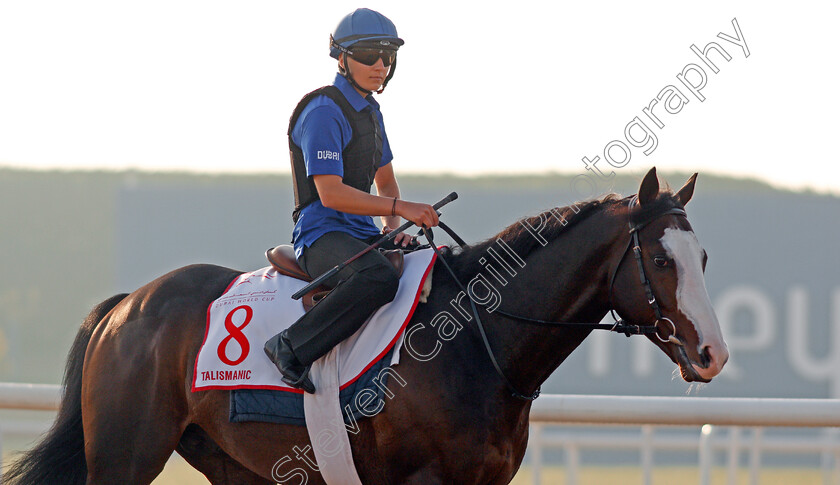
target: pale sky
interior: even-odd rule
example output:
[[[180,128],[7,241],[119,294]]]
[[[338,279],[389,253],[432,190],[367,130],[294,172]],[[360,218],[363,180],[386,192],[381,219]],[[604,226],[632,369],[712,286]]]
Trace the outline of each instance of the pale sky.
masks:
[[[306,92],[332,81],[336,63],[328,55],[328,37],[343,15],[362,5],[391,17],[407,44],[400,50],[396,75],[380,100],[398,173],[587,173],[581,158],[599,156],[602,171],[683,170],[754,177],[788,187],[806,187],[840,194],[840,160],[836,148],[839,102],[837,48],[840,44],[837,2],[800,2],[772,7],[770,2],[455,2],[235,1],[0,1],[0,165],[33,168],[87,168],[289,173],[286,127],[294,105]],[[651,109],[665,126],[659,129],[642,111],[669,84],[681,90],[689,100],[674,115],[663,111],[663,103]],[[637,115],[658,139],[650,154],[628,144],[624,129]],[[700,64],[707,76],[703,103],[676,78],[688,64]],[[604,148],[615,139],[630,148],[630,162],[613,169],[604,158]],[[715,52],[708,56],[719,69],[717,75],[690,50],[692,43],[701,49],[715,41],[732,57],[728,63]],[[736,37],[732,19],[736,17],[750,57],[736,44],[717,37],[719,32]],[[620,144],[610,152],[620,162]],[[699,75],[687,74],[688,82],[699,82]]]

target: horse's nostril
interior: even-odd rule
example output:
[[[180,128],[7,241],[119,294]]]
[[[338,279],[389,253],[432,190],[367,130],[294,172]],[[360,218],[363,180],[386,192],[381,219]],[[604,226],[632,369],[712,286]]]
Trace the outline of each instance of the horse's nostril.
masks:
[[[702,347],[699,353],[700,358],[702,366],[707,368],[711,364],[712,360],[711,352],[710,351],[711,347],[707,345]]]

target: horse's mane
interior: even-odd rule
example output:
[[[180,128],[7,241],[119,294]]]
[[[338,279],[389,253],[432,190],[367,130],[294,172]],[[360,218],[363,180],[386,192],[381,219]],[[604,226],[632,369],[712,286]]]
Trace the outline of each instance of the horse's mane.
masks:
[[[501,239],[515,253],[522,258],[526,258],[530,253],[541,246],[537,240],[526,228],[526,224],[537,228],[543,219],[546,225],[539,234],[550,242],[595,213],[620,203],[624,200],[619,194],[611,193],[600,198],[577,203],[573,205],[546,210],[538,215],[521,219],[508,226],[497,234],[479,243],[468,245],[459,250],[453,250],[447,254],[447,260],[458,276],[468,278],[482,270],[481,259],[486,256],[487,249]],[[632,223],[637,224],[646,222],[673,207],[682,207],[671,191],[662,191],[654,201],[642,207],[636,206],[630,216]]]

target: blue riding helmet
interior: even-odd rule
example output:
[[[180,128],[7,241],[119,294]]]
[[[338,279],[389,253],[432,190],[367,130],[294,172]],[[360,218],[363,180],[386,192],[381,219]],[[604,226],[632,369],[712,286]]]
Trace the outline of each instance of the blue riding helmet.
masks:
[[[346,16],[341,20],[330,38],[330,56],[338,60],[341,52],[347,53],[351,46],[361,42],[367,47],[375,46],[382,49],[391,49],[396,50],[405,43],[398,35],[395,25],[385,16],[375,11],[365,8],[360,8]]]

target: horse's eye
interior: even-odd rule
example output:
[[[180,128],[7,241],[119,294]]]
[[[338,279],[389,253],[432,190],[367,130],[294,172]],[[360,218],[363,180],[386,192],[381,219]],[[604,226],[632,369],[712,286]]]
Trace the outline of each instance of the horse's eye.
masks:
[[[656,266],[660,267],[664,267],[668,266],[669,260],[666,256],[662,255],[658,255],[654,256],[653,260]]]

